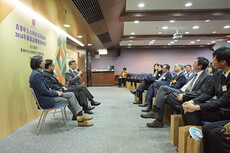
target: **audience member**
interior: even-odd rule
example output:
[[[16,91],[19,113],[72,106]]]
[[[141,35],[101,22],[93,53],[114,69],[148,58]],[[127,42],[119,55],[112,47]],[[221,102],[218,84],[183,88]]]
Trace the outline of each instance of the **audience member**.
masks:
[[[118,82],[118,86],[121,87],[122,83],[124,87],[126,86],[127,76],[128,72],[126,68],[124,67],[122,71],[119,76]]]

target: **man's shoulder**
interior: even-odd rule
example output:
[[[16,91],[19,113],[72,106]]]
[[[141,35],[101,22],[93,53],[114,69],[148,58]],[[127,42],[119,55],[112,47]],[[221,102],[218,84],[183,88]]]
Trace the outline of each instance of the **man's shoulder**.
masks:
[[[67,74],[71,74],[70,70],[68,70],[64,73]]]

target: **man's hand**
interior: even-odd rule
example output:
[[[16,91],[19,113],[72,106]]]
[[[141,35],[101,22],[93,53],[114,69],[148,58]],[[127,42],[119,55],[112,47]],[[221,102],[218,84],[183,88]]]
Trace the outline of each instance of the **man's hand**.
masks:
[[[183,106],[184,111],[184,115],[185,114],[189,112],[192,113],[190,112],[199,111],[200,110],[200,106],[198,105],[194,105],[194,101],[193,100],[183,103],[182,108]]]
[[[178,101],[182,102],[183,100],[183,94],[178,94],[177,99]]]
[[[58,96],[60,96],[64,93],[60,91],[56,91],[58,92]]]
[[[69,90],[65,87],[61,87],[65,90]]]

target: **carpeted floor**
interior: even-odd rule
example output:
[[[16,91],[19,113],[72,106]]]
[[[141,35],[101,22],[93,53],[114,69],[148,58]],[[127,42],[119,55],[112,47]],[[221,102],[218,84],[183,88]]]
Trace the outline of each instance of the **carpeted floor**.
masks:
[[[94,109],[93,120],[94,126],[90,127],[77,127],[77,123],[71,120],[72,116],[69,110],[67,111],[68,123],[71,131],[67,131],[66,127],[63,123],[60,112],[56,113],[55,117],[53,117],[52,112],[47,117],[47,119],[41,130],[40,135],[36,135],[36,127],[38,119],[33,121],[6,137],[0,140],[0,153],[174,153],[175,149],[170,142],[170,128],[167,124],[165,128],[157,129],[152,129],[147,127],[145,123],[153,121],[153,119],[142,119],[140,116],[141,112],[141,108],[131,103],[133,102],[133,97],[126,88],[110,87],[90,87],[89,89],[95,97],[95,101],[100,101],[102,104]]]

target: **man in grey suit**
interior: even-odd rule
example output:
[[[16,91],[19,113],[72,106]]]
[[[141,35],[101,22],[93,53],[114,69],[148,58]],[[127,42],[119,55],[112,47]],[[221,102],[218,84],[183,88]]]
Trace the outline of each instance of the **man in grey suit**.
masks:
[[[211,80],[211,77],[209,73],[205,70],[207,67],[209,63],[208,59],[204,57],[198,57],[195,61],[193,65],[193,68],[196,73],[189,81],[189,82],[180,89],[170,88],[172,87],[164,86],[160,87],[160,88],[156,97],[154,106],[153,111],[149,112],[146,116],[145,114],[141,115],[141,116],[145,118],[147,117],[151,114],[151,118],[156,118],[156,120],[151,123],[147,123],[147,126],[153,128],[163,128],[164,126],[163,119],[164,111],[164,107],[166,103],[174,106],[175,108],[177,105],[181,106],[184,101],[187,101],[192,99],[201,94],[204,89],[205,91],[207,87],[208,87]]]
[[[81,77],[80,77],[82,73],[81,71],[78,72],[74,70],[77,68],[77,64],[75,60],[72,60],[68,63],[70,68],[65,74],[65,84],[68,89],[74,88],[79,90],[79,92],[84,92],[88,99],[91,103],[91,105],[92,105],[96,106],[102,104],[99,102],[97,102],[93,100],[94,96],[90,93],[86,86],[82,85],[80,85],[82,82]]]

